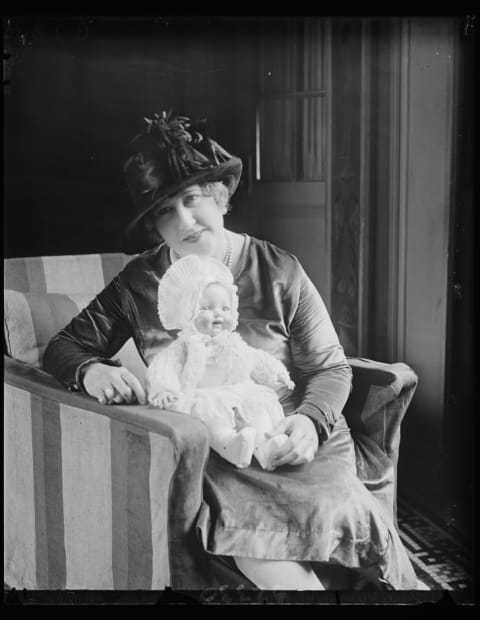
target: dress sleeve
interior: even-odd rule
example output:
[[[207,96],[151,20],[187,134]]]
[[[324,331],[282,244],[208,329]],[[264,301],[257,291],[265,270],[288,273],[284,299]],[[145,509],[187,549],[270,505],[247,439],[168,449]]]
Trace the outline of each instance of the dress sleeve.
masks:
[[[352,373],[323,300],[304,270],[300,266],[300,289],[298,305],[290,327],[290,347],[298,378],[304,386],[303,398],[296,411],[310,417],[316,424],[320,441],[324,441],[332,431],[343,409],[351,390]]]
[[[105,289],[64,328],[50,341],[45,352],[43,364],[44,370],[52,374],[71,391],[77,391],[83,389],[81,381],[80,372],[88,364],[94,362],[101,362],[106,364],[120,366],[120,361],[110,359],[123,345],[132,334],[132,327],[124,311],[121,296],[121,287],[118,275]]]

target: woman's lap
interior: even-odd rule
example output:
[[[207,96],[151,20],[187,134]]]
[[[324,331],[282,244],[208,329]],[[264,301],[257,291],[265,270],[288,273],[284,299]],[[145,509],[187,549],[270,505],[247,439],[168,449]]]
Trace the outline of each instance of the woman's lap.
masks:
[[[383,565],[385,577],[389,571],[394,582],[402,581],[402,573],[406,571],[408,581],[410,568],[397,534],[387,513],[356,476],[354,444],[345,422],[337,428],[319,450],[313,462],[302,466],[284,466],[273,472],[264,471],[255,463],[245,469],[236,469],[212,452],[207,468],[204,486],[204,503],[197,522],[197,530],[205,550],[213,555],[320,562],[335,562],[349,567]],[[401,555],[399,567],[395,565],[397,555]]]
[[[235,555],[275,559],[328,559],[340,533],[331,532],[341,512],[345,511],[347,520],[343,525],[347,530],[351,528],[351,521],[360,518],[355,512],[359,502],[366,515],[369,509],[364,504],[373,501],[356,476],[354,446],[348,428],[341,427],[333,432],[328,441],[321,446],[313,462],[299,466],[283,466],[273,472],[263,471],[256,462],[246,469],[236,469],[212,451],[207,468],[204,486],[205,501],[199,522],[199,526],[206,549],[211,552],[226,555]]]

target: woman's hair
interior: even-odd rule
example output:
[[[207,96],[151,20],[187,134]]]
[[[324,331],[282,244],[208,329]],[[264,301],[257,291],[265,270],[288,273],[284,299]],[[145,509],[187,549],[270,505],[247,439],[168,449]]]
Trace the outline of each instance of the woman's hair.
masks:
[[[203,195],[212,197],[220,208],[226,207],[228,213],[232,207],[229,203],[229,193],[227,188],[223,182],[219,181],[209,182],[200,185]]]

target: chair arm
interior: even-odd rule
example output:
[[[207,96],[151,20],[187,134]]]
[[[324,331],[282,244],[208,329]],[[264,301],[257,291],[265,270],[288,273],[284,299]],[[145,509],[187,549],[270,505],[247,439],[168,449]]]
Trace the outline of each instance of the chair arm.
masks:
[[[347,358],[353,372],[352,391],[343,412],[352,431],[370,437],[391,458],[396,461],[395,457],[398,451],[400,435],[400,425],[416,390],[418,378],[415,372],[405,363],[383,363],[372,360],[360,358]]]
[[[8,575],[14,587],[64,589],[160,589],[168,585],[175,587],[193,587],[196,579],[203,583],[192,554],[189,538],[202,500],[203,477],[209,452],[207,430],[201,422],[186,415],[139,405],[102,405],[86,394],[68,392],[49,374],[5,356],[4,377],[5,387],[6,503],[9,507],[5,523]]]
[[[355,445],[357,474],[367,487],[384,506],[396,521],[397,481],[397,474],[400,438],[400,425],[417,387],[417,375],[409,366],[403,363],[386,364],[367,359],[349,358],[353,373],[352,391],[343,412],[351,430]]]

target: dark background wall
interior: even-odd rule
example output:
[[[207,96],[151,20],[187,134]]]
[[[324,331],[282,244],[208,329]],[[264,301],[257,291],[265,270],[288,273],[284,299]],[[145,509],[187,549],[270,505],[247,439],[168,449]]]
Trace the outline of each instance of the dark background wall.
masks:
[[[90,19],[16,18],[4,23],[6,49],[10,56],[7,61],[7,87],[5,99],[5,255],[12,256],[120,251],[121,234],[132,213],[124,182],[122,168],[129,142],[143,126],[143,117],[171,107],[178,113],[208,118],[211,135],[222,135],[222,143],[244,158],[251,154],[254,132],[248,115],[251,93],[248,57],[254,48],[243,21],[219,20]],[[238,209],[232,216],[232,227],[254,227],[255,217]]]

